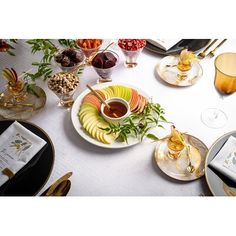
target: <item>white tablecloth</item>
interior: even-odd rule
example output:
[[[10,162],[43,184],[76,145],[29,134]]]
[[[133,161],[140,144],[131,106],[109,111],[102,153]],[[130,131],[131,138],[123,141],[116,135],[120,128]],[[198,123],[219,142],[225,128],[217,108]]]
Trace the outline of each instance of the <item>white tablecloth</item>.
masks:
[[[69,171],[73,171],[73,176],[71,177],[72,185],[71,189],[68,195],[75,196],[156,196],[160,195],[173,196],[196,196],[200,194],[210,194],[204,177],[198,180],[191,182],[181,182],[170,178],[161,172],[153,160],[155,143],[143,143],[129,148],[118,150],[105,149],[97,147],[85,141],[77,134],[72,125],[70,117],[70,112],[64,109],[57,107],[58,98],[47,88],[46,83],[40,81],[37,83],[44,88],[47,94],[47,103],[44,110],[40,113],[34,116],[30,121],[38,125],[46,131],[54,143],[56,155],[52,175],[42,191],[52,184],[55,180]],[[203,76],[199,82],[193,86],[185,88],[172,88],[155,77],[154,69],[161,57],[157,55],[144,50],[138,60],[139,65],[135,68],[129,69],[124,67],[124,57],[118,50],[120,57],[120,62],[112,77],[114,82],[121,82],[133,85],[140,88],[153,96],[153,100],[160,103],[165,109],[167,119],[173,122],[179,130],[186,132],[199,138],[209,147],[217,138],[225,133],[236,129],[236,108],[235,110],[236,99],[235,94],[229,96],[223,100],[223,109],[228,114],[229,120],[225,127],[218,129],[212,129],[207,127],[201,122],[200,117],[201,112],[206,108],[218,105],[219,101],[219,97],[213,85],[214,77],[214,59],[207,58],[201,61],[202,66],[204,71]],[[40,58],[40,54],[32,55],[30,49],[23,41],[19,41],[16,47],[16,58],[2,53],[0,55],[0,69],[7,67],[14,67],[20,73],[31,68],[31,62]],[[75,97],[79,95],[84,90],[87,83],[94,83],[98,76],[92,67],[86,67],[81,79],[81,83]],[[228,40],[217,52],[217,54],[228,51],[232,51],[236,52],[236,40]],[[171,130],[167,129],[159,132],[161,137],[165,135]],[[3,82],[0,78],[0,86],[3,86]]]

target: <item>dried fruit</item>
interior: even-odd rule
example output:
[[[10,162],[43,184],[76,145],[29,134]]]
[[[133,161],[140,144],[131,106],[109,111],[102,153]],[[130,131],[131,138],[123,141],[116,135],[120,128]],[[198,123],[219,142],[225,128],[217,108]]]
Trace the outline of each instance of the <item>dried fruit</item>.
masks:
[[[99,68],[103,68],[105,69],[110,68],[116,65],[117,59],[112,52],[101,52],[97,54],[92,61],[92,65],[95,67]]]
[[[82,62],[84,58],[83,53],[80,51],[76,51],[76,50],[72,48],[67,48],[69,49],[66,49],[60,53],[58,53],[55,57],[55,61],[59,63],[64,67],[71,67],[77,65],[77,64]]]

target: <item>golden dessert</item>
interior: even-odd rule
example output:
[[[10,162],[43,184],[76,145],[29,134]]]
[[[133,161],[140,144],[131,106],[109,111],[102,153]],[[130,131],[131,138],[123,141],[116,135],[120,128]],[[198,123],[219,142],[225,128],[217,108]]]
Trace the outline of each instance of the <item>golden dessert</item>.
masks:
[[[184,148],[185,146],[184,139],[182,133],[180,133],[172,124],[171,129],[171,134],[168,140],[167,145],[169,150],[168,155],[169,157],[174,159],[178,158],[181,152]]]

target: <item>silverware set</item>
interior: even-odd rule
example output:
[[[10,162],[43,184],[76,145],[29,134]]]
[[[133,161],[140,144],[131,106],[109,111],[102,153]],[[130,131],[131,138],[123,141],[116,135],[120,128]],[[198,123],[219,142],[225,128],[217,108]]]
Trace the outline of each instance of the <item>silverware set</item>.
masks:
[[[217,44],[218,45],[214,47],[214,49],[209,52],[209,49],[213,48],[211,47],[215,45],[216,45],[216,42],[218,42],[218,39],[214,39],[204,50],[197,55],[198,58],[201,59],[202,59],[208,56],[210,57],[214,57],[217,50],[217,49],[223,45],[227,39],[225,39],[221,41],[219,41],[221,42]]]

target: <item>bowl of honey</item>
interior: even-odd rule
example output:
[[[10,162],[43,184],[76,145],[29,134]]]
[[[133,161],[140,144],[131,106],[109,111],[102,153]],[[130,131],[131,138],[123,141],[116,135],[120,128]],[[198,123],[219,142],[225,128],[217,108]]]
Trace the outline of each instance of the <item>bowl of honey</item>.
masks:
[[[101,113],[105,120],[106,120],[110,123],[116,124],[122,122],[122,120],[129,116],[130,112],[130,107],[128,102],[121,98],[115,97],[113,98],[107,99],[106,102],[109,106],[107,106],[103,104],[101,106]]]

